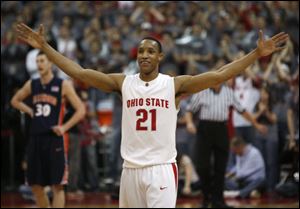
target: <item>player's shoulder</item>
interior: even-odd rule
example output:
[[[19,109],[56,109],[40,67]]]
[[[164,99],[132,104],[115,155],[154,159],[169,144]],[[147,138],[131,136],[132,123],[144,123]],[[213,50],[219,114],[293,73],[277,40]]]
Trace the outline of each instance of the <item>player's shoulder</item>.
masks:
[[[134,73],[136,74],[128,74],[124,75],[126,79],[127,78],[138,78],[139,77],[139,73]]]
[[[33,80],[31,79],[29,79],[29,81],[28,79],[20,90],[31,90],[32,86],[32,84]]]
[[[184,83],[189,82],[189,80],[193,77],[190,75],[178,75],[180,76],[175,76],[174,78],[174,82],[176,90],[176,92],[179,90]]]
[[[159,77],[162,79],[174,80],[176,78],[167,74],[159,73]]]
[[[72,80],[57,78],[60,80],[57,80],[59,83],[57,83],[58,85],[60,82],[61,86],[60,84],[61,88],[61,91],[63,95],[70,93],[68,92],[72,92],[75,90],[74,86],[74,82]]]
[[[124,75],[124,77],[123,81],[129,82],[129,83],[133,81],[134,80],[139,79],[139,73],[134,74]]]
[[[67,79],[59,78],[61,77],[54,76],[53,81],[56,82],[62,83],[65,82],[71,82],[71,80]]]
[[[61,86],[62,90],[74,90],[74,92],[76,88],[76,91],[78,87],[79,87],[77,82],[74,80],[65,79],[61,79]]]

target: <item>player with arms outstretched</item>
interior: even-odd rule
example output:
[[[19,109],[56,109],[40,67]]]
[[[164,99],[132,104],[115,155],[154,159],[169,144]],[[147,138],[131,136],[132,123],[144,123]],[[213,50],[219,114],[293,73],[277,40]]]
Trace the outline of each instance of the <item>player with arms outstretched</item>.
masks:
[[[283,48],[279,46],[287,40],[288,34],[280,33],[265,41],[260,30],[257,48],[238,60],[221,67],[218,71],[208,72],[194,76],[184,75],[172,78],[159,72],[159,64],[163,58],[162,48],[160,42],[152,38],[145,38],[139,43],[137,57],[140,72],[135,75],[126,76],[122,74],[107,74],[89,69],[85,69],[56,51],[45,41],[42,25],[37,33],[24,24],[18,24],[17,29],[19,37],[32,46],[45,52],[50,59],[62,70],[70,76],[106,92],[116,92],[122,95],[123,105],[121,154],[124,161],[120,189],[120,207],[176,207],[177,177],[175,135],[178,107],[182,95],[195,93],[223,82],[240,73],[262,56],[266,56]]]

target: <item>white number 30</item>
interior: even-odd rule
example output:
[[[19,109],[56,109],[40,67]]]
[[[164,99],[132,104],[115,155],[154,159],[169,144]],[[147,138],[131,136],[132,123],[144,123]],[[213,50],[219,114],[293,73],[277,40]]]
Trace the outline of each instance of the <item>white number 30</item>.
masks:
[[[36,111],[35,116],[42,116],[46,117],[50,115],[51,109],[50,105],[48,104],[43,105],[41,104],[37,104],[36,107],[37,108]]]

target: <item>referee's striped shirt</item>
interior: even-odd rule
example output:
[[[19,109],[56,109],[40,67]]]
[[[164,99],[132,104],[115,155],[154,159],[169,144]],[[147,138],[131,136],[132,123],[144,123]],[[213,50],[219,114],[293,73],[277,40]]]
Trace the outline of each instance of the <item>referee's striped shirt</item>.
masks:
[[[216,92],[210,88],[202,91],[193,95],[187,107],[187,111],[195,113],[199,111],[199,119],[202,120],[212,121],[223,122],[228,120],[229,112],[229,107],[232,106],[240,113],[244,112],[245,110],[238,101],[235,97],[233,90],[226,85],[222,85],[220,91]]]

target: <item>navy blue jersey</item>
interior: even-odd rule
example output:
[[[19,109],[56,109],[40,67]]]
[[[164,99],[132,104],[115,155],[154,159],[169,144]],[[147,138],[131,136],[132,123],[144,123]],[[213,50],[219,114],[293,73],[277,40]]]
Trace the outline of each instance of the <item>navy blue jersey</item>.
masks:
[[[49,133],[53,132],[51,127],[61,124],[62,120],[63,114],[62,93],[62,84],[63,80],[59,78],[55,77],[47,84],[42,86],[40,79],[36,79],[32,80],[31,86],[32,92],[32,107],[34,111],[34,116],[31,123],[31,134],[42,134]]]

